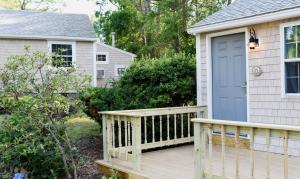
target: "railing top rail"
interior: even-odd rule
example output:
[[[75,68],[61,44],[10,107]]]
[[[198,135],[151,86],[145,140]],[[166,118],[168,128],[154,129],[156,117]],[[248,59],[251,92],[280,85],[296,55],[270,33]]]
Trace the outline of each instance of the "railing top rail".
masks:
[[[260,123],[244,122],[240,122],[223,120],[207,119],[196,118],[192,119],[192,122],[197,123],[212,124],[217,125],[234,126],[250,128],[270,129],[276,130],[291,131],[300,132],[300,126],[281,125],[273,124]]]
[[[159,108],[139,109],[135,110],[125,110],[111,111],[99,112],[99,114],[118,115],[126,115],[130,116],[139,117],[153,115],[163,115],[179,113],[190,112],[195,112],[200,109],[202,108],[206,108],[206,106],[185,106],[181,107],[177,107]]]
[[[141,115],[133,114],[123,113],[119,111],[108,111],[104,112],[99,112],[99,114],[104,115],[112,115],[117,116],[130,117],[134,117],[138,118],[142,116]]]

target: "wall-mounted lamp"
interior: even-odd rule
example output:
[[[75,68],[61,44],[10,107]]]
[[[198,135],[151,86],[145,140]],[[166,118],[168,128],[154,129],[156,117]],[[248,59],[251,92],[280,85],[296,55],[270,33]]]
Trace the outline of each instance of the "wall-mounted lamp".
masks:
[[[259,39],[257,39],[255,30],[252,28],[250,28],[250,32],[249,47],[250,49],[254,49],[259,46]]]

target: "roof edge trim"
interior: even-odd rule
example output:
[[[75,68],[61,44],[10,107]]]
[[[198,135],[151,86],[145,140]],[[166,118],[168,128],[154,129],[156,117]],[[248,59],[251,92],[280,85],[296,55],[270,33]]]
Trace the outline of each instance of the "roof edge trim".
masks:
[[[138,56],[137,55],[130,52],[128,52],[124,50],[118,48],[105,44],[101,42],[97,42],[97,44],[102,45],[106,47],[120,52],[131,56],[134,57]]]
[[[93,38],[79,37],[60,36],[45,36],[29,35],[12,35],[4,34],[0,34],[0,38],[17,39],[21,39],[42,40],[66,40],[83,41],[97,41],[97,38]]]
[[[268,22],[285,19],[300,16],[300,9],[299,7],[297,8],[291,9],[274,12],[266,14],[249,17],[244,18],[235,20],[227,21],[209,25],[203,26],[194,27],[187,29],[187,33],[196,35],[195,34],[207,32],[220,30],[234,28],[250,25],[263,23]]]

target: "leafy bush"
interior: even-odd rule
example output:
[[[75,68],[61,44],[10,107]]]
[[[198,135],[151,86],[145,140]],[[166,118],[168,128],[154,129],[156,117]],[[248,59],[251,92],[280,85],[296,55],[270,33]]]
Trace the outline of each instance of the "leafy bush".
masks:
[[[196,96],[196,87],[195,82],[196,72],[195,59],[193,56],[182,54],[177,54],[170,57],[165,56],[157,59],[150,59],[146,58],[138,61],[131,66],[122,77],[118,84],[124,101],[126,101],[126,108],[131,109],[143,108],[166,107],[179,106],[194,103]]]
[[[99,120],[98,111],[107,111],[119,109],[123,109],[124,104],[122,99],[120,95],[120,91],[119,88],[115,87],[109,88],[99,88],[91,87],[86,89],[80,93],[80,98],[84,103],[86,106],[86,114],[87,114],[93,118]]]
[[[81,92],[79,97],[86,103],[86,113],[99,121],[98,111],[129,109],[151,108],[160,107],[169,107],[186,105],[195,103],[196,93],[196,86],[195,82],[196,72],[195,60],[194,56],[182,54],[174,54],[176,55],[152,59],[148,58],[144,58],[136,61],[124,72],[120,80],[115,82],[114,83],[111,88],[91,88]]]
[[[1,153],[0,168],[5,171],[4,174],[4,178],[11,178],[12,173],[13,171],[11,167],[20,167],[25,169],[30,172],[28,177],[31,178],[37,177],[42,178],[56,178],[60,177],[60,174],[64,173],[64,167],[61,161],[61,157],[60,152],[51,136],[45,131],[35,125],[32,125],[31,118],[22,114],[15,113],[3,121],[0,134],[0,149]]]
[[[3,125],[0,129],[0,175],[3,174],[5,178],[12,178],[15,168],[21,168],[27,171],[31,178],[77,178],[76,163],[76,155],[73,147],[70,142],[66,132],[65,125],[69,115],[81,106],[78,100],[68,95],[63,95],[75,90],[76,91],[80,90],[89,84],[90,78],[84,75],[77,75],[75,66],[64,68],[57,68],[53,67],[54,61],[57,65],[57,59],[43,52],[30,52],[29,48],[25,48],[25,54],[10,57],[6,65],[0,72],[0,79],[3,83],[4,91],[1,95],[0,102],[0,107],[6,110],[9,115],[2,123]]]

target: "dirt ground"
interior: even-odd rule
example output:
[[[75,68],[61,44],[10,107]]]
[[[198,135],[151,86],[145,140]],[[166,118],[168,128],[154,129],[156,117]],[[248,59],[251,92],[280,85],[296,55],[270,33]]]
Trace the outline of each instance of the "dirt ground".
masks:
[[[79,139],[75,144],[78,149],[81,156],[81,161],[79,165],[78,166],[78,174],[80,179],[99,179],[102,177],[101,176],[95,164],[96,159],[97,160],[102,159],[102,153],[103,155],[102,148],[103,148],[102,141],[102,137],[97,136],[93,136],[91,137],[87,137]]]

